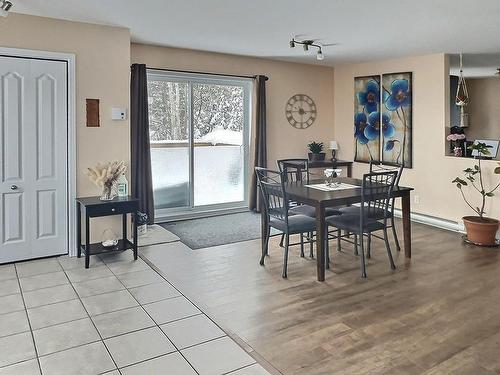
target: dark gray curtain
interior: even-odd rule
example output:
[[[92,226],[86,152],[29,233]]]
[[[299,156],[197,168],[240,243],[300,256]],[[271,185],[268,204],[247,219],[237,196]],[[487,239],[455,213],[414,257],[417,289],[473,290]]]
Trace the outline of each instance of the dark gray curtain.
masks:
[[[139,210],[148,215],[148,224],[154,224],[154,207],[151,166],[149,128],[147,78],[146,64],[133,64],[131,67],[131,84],[130,88],[131,102],[130,118],[131,124],[131,192],[133,196],[139,199]]]
[[[249,200],[249,208],[259,213],[261,209],[261,197],[257,187],[257,180],[254,168],[255,166],[262,167],[267,167],[267,148],[266,125],[266,82],[269,78],[262,75],[256,76],[256,116],[255,137],[254,141],[255,147],[254,164],[251,173],[252,173],[251,186]]]

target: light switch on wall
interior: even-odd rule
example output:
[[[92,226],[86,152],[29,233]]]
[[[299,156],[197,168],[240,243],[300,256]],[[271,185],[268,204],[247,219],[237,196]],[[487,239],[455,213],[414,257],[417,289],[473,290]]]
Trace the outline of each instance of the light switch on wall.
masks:
[[[125,108],[112,107],[112,120],[125,120],[127,117],[127,109]]]

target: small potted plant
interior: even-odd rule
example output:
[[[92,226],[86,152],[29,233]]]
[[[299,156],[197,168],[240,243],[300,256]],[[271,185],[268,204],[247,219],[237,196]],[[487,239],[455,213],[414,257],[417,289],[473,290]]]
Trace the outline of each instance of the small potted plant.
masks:
[[[451,142],[453,149],[454,156],[459,157],[463,156],[462,148],[461,144],[466,138],[465,134],[449,134],[446,139]]]
[[[467,235],[467,240],[472,243],[482,246],[492,246],[496,245],[496,234],[499,227],[499,221],[496,219],[485,217],[485,209],[486,199],[494,196],[494,192],[500,187],[500,182],[493,189],[488,189],[484,186],[483,177],[483,173],[481,163],[481,157],[490,155],[488,147],[485,143],[479,142],[470,146],[469,149],[478,153],[477,164],[470,168],[463,170],[466,179],[457,177],[452,181],[460,191],[463,198],[466,203],[477,215],[473,216],[464,216],[463,219]],[[470,186],[475,190],[481,195],[481,203],[480,207],[474,207],[467,198],[464,192],[463,186]],[[494,169],[494,174],[500,174],[500,166]]]
[[[307,145],[309,149],[310,152],[308,154],[309,161],[313,162],[314,161],[324,161],[325,159],[325,153],[323,152],[324,146],[322,142],[317,143],[319,142],[312,141]]]

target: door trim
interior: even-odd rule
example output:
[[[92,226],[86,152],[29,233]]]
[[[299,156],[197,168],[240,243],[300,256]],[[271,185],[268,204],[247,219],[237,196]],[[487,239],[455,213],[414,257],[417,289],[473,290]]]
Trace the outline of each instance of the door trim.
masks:
[[[67,192],[68,206],[67,219],[68,225],[67,248],[69,256],[76,256],[76,207],[75,203],[76,195],[76,114],[75,110],[76,106],[76,88],[75,84],[76,80],[75,64],[76,60],[76,55],[71,53],[66,53],[52,52],[36,50],[0,47],[0,55],[7,57],[30,58],[63,61],[67,63],[67,98],[68,102],[67,115],[67,144],[68,148],[67,179]]]

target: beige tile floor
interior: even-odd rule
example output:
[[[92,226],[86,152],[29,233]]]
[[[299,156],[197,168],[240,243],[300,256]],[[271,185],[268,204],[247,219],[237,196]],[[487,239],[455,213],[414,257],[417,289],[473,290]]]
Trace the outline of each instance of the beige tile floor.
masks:
[[[188,375],[259,375],[268,374],[256,361],[195,305],[141,259],[133,261],[130,252],[92,258],[91,269],[84,270],[82,259],[63,257],[38,260],[0,266],[0,375],[48,375],[97,374],[122,375],[157,374]]]

